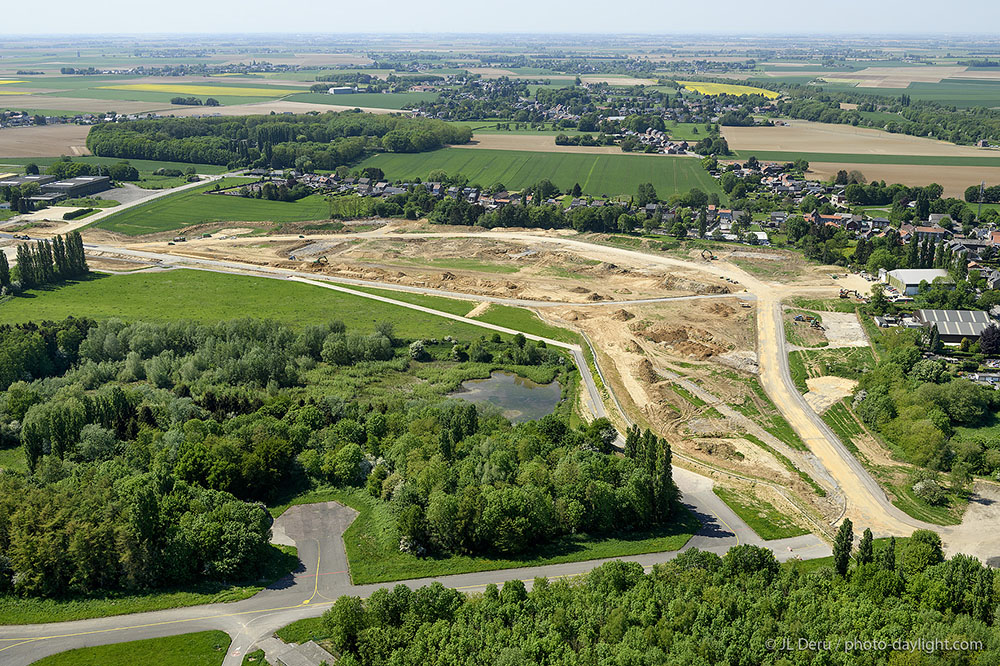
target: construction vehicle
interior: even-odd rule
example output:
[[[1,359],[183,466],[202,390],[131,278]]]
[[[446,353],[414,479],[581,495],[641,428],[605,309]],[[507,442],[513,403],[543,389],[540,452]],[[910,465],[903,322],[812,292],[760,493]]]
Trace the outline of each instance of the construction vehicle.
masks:
[[[802,315],[795,315],[794,318],[795,321],[804,321],[805,317]]]
[[[703,249],[701,253],[701,258],[707,261],[717,260],[717,256],[714,255],[711,251],[707,249]]]
[[[313,264],[328,264],[328,260],[326,256],[318,256],[313,262]]]

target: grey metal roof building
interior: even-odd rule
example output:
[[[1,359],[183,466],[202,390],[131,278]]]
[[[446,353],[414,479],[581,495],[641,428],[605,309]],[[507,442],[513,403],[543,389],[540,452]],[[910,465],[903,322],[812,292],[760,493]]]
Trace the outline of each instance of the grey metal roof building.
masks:
[[[951,310],[923,309],[915,311],[915,319],[921,323],[935,325],[942,340],[946,342],[960,342],[962,338],[978,339],[985,328],[996,323],[986,311]]]

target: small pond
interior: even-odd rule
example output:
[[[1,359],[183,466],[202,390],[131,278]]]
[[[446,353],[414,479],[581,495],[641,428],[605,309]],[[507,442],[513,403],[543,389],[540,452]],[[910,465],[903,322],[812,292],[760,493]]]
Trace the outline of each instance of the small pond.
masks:
[[[561,385],[556,381],[542,385],[510,373],[494,371],[489,379],[468,380],[462,383],[462,388],[448,396],[475,403],[490,403],[500,408],[506,418],[515,423],[538,419],[552,413],[561,397]]]

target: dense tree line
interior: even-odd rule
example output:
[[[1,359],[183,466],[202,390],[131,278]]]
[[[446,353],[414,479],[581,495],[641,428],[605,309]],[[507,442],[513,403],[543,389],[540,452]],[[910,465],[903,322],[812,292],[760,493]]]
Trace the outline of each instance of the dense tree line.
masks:
[[[0,266],[0,287],[16,294],[23,289],[31,289],[43,285],[56,283],[86,275],[89,271],[81,236],[79,232],[71,232],[63,236],[57,236],[52,240],[38,240],[34,244],[22,243],[17,246],[17,265],[11,270],[6,270],[6,258]]]
[[[369,599],[343,596],[323,615],[323,630],[341,655],[337,662],[345,666],[496,664],[687,666],[841,663],[846,664],[988,664],[997,662],[995,572],[975,559],[961,555],[944,560],[938,535],[920,530],[904,543],[863,541],[853,553],[848,547],[843,574],[828,566],[815,570],[797,561],[781,566],[768,549],[741,544],[721,556],[692,549],[645,575],[639,563],[612,561],[575,580],[536,579],[530,591],[518,580],[487,587],[484,593],[467,596],[437,584],[413,590],[403,585],[375,591]],[[851,649],[844,641],[943,639],[981,642],[979,650],[877,650]],[[828,649],[798,649],[798,640],[829,641]],[[783,649],[782,639],[788,639],[791,649]]]
[[[964,194],[964,198],[966,202],[975,203],[1000,203],[1000,185],[995,185],[982,188],[982,193],[980,186],[971,186],[967,188]]]
[[[305,168],[332,169],[351,162],[370,152],[424,152],[450,144],[468,143],[472,130],[437,120],[350,112],[330,113],[320,115],[282,115],[215,118],[167,118],[98,125],[88,134],[87,145],[95,155],[194,163],[223,164],[233,167]]]

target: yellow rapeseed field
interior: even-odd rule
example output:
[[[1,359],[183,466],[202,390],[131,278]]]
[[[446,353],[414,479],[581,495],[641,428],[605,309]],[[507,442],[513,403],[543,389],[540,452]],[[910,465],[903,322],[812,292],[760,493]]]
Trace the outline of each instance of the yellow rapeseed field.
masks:
[[[101,86],[100,89],[124,90],[128,91],[157,92],[176,94],[202,96],[228,96],[251,97],[279,97],[296,92],[295,90],[284,90],[272,88],[254,88],[231,86],[194,85],[172,84],[122,84],[120,85]]]
[[[12,84],[27,83],[27,81],[19,80],[0,80],[0,85],[7,84]]]
[[[766,89],[744,85],[702,82],[680,81],[676,82],[689,90],[706,95],[713,96],[725,94],[738,96],[747,95],[761,95],[770,99],[774,99],[780,96],[779,93]]]

